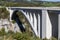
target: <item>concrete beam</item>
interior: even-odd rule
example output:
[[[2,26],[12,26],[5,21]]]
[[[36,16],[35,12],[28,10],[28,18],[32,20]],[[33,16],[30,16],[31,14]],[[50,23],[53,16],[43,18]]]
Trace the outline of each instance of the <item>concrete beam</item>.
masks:
[[[29,9],[40,10],[60,10],[60,7],[6,7],[6,8],[14,10],[19,9],[17,10],[22,10],[27,9],[25,10]]]

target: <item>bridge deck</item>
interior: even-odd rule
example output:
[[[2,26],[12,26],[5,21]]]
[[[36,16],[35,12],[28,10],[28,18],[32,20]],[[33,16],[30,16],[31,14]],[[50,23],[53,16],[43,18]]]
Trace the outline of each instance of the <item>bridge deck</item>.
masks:
[[[38,10],[36,9],[41,10],[60,10],[60,7],[7,7],[5,8],[14,9],[35,9]]]

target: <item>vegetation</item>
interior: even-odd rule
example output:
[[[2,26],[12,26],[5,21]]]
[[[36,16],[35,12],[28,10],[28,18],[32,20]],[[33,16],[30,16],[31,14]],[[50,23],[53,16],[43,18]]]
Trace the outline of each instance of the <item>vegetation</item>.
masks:
[[[12,2],[2,1],[4,2],[0,2],[1,7],[2,6],[3,6],[7,7],[5,6],[10,7],[53,7],[58,6],[59,7],[60,6],[60,2],[22,2],[24,1],[20,2]]]
[[[14,40],[15,39],[15,40],[41,40],[37,37],[34,36],[33,32],[31,31],[31,29],[29,28],[30,25],[29,24],[26,20],[26,21],[24,16],[22,16],[22,14],[20,14],[20,12],[17,12],[18,17],[19,16],[19,18],[26,27],[26,31],[22,33],[18,33],[17,31],[16,33],[12,32],[11,30],[7,32],[5,32],[5,29],[3,28],[0,30],[0,40]],[[1,17],[0,18],[4,18],[5,19],[5,18],[9,18],[9,12],[8,11],[7,12],[5,8],[1,8],[0,11],[1,14],[0,14]],[[12,21],[14,23],[16,22],[14,20]],[[18,14],[19,14],[19,15]],[[29,28],[29,29],[28,28]]]
[[[57,38],[52,37],[51,39],[53,40],[57,40]]]
[[[4,30],[6,30],[3,28],[0,30],[0,40],[42,40],[37,37],[34,37],[33,34],[31,34],[27,32],[24,32],[24,33],[18,33],[17,31],[15,34],[14,32],[10,31],[7,33]],[[52,40],[57,40],[56,38],[53,37],[51,38]],[[43,40],[48,40],[48,39],[45,38],[45,39],[43,39]],[[50,40],[50,39],[49,40]]]
[[[13,24],[17,22],[13,20],[12,21]]]
[[[3,18],[3,19],[8,18],[9,18],[9,12],[5,9],[7,8],[0,8],[0,19]]]
[[[4,30],[6,29],[2,28],[0,31],[0,39],[2,40],[6,39],[4,40],[15,40],[13,39],[17,40],[41,40],[38,38],[31,35],[33,34],[29,35],[30,33],[28,35],[28,32],[20,33],[17,32],[15,33],[11,31],[10,30],[7,34]],[[36,38],[37,39],[35,39],[35,38]]]

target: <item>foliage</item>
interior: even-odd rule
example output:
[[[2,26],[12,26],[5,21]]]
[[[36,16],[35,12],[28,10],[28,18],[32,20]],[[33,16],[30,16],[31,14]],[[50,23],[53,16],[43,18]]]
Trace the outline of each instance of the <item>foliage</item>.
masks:
[[[43,7],[41,6],[46,7],[51,7],[60,6],[60,2],[41,2],[43,1],[37,2],[25,2],[27,1],[23,2],[8,2],[5,1],[1,3],[0,1],[1,4],[0,5],[3,6],[7,7],[5,6],[10,7]]]
[[[54,37],[50,38],[53,40],[57,40],[58,39]]]
[[[34,37],[28,34],[31,34],[27,32],[21,33],[17,32],[15,33],[11,31],[10,30],[7,34],[4,30],[5,29],[0,30],[3,32],[1,34],[0,32],[0,37],[3,37],[4,36],[3,40],[4,39],[8,40],[6,39],[11,40],[15,39],[18,40],[41,40],[37,37]]]
[[[4,18],[9,18],[9,12],[5,9],[7,8],[0,8],[0,18],[6,19]]]
[[[12,20],[13,25],[15,23],[17,22],[14,20]]]
[[[6,35],[5,29],[3,27],[0,31],[0,36],[5,35]]]
[[[32,7],[37,5],[30,3],[18,2],[14,3],[16,2],[7,2],[4,4],[3,2],[3,6],[12,7],[19,7],[28,6],[26,7],[32,6]]]
[[[14,32],[10,30],[9,29],[8,34],[14,34]]]
[[[51,39],[44,38],[43,40],[57,40],[57,38],[53,37],[49,38]]]
[[[19,33],[16,33],[14,37],[14,39],[21,40],[35,40],[34,37],[31,36],[27,33],[21,33],[23,34]],[[38,38],[36,37],[36,40],[40,39],[39,40],[41,39]]]
[[[42,39],[45,40],[49,40],[46,38]]]

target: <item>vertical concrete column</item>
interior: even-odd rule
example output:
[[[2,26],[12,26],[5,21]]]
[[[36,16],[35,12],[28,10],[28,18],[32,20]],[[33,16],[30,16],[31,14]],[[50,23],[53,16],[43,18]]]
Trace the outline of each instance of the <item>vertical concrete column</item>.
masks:
[[[40,38],[40,14],[38,14],[38,35]]]
[[[42,38],[43,40],[46,36],[46,11],[44,10],[42,10]]]
[[[26,12],[26,15],[29,20],[30,20],[29,16],[29,12]]]
[[[10,10],[12,9],[8,10],[10,14],[10,21],[12,21],[11,17],[12,19],[12,15],[14,11],[15,10]]]
[[[36,16],[34,12],[33,15],[29,13],[30,14],[29,16],[29,19],[27,18],[26,12],[23,11],[21,10],[21,11],[26,17],[29,22],[30,23],[35,34],[36,34],[37,37],[37,28],[36,28],[37,26],[36,25],[37,23],[36,23],[37,21],[36,21],[37,19],[36,19]],[[33,22],[33,25],[32,25],[32,22]],[[34,20],[32,21],[32,20]],[[29,20],[30,19],[30,20]]]
[[[34,29],[33,22],[33,16],[31,12],[30,14],[30,20],[31,24],[33,27]]]
[[[28,13],[22,10],[20,11],[25,15]]]
[[[51,23],[49,18],[48,11],[46,10],[42,10],[42,39],[45,38],[49,39],[50,37],[51,39],[51,33],[52,35],[51,31],[52,33],[51,29],[52,30],[51,26],[52,28]]]
[[[9,11],[10,15],[10,21],[12,21],[11,18],[14,11],[15,10],[12,10],[6,7],[6,10]]]
[[[60,40],[60,12],[58,15],[58,40]]]
[[[52,26],[49,16],[48,11],[46,11],[46,38],[49,39],[52,37]]]
[[[34,30],[37,37],[37,18],[35,13],[33,13],[34,17]]]

